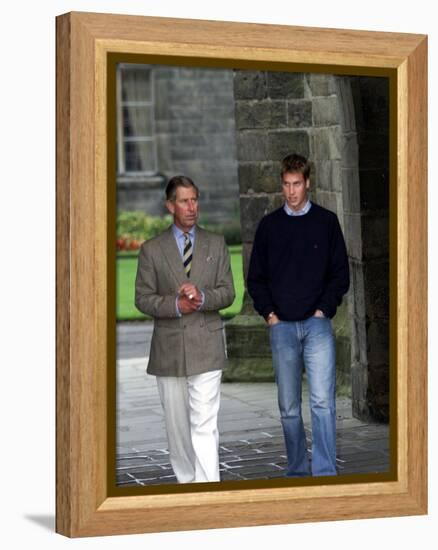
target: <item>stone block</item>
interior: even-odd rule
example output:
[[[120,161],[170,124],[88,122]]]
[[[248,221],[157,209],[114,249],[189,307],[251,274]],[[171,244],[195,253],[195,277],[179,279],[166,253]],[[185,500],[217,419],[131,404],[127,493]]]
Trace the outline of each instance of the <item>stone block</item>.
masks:
[[[368,384],[368,372],[366,366],[362,364],[358,363],[352,365],[351,373],[352,387],[352,397],[353,401],[363,402],[366,401],[366,396]]]
[[[268,160],[268,145],[266,132],[258,131],[243,131],[238,133],[237,138],[237,157],[239,161],[256,161],[258,160],[263,161]]]
[[[159,120],[159,119],[155,121],[155,135],[164,134],[169,134],[178,135],[181,130],[181,126],[179,121],[175,120]]]
[[[238,381],[271,382],[274,381],[274,375],[272,367],[272,359],[270,347],[268,330],[264,321],[260,316],[254,316],[238,315],[225,325],[227,345],[228,365],[223,374],[223,382]]]
[[[353,303],[354,309],[353,313],[356,317],[360,319],[365,320],[366,305],[365,302],[365,283],[363,269],[364,271],[364,266],[362,262],[352,260],[350,263],[350,273],[351,287],[353,291]]]
[[[362,235],[361,218],[360,214],[357,214],[344,212],[344,236],[346,243],[348,255],[353,258],[360,261],[362,260]]]
[[[234,88],[234,99],[263,99],[267,97],[267,91],[266,74],[260,71],[240,70],[234,70],[234,80],[233,84]]]
[[[203,115],[202,110],[200,110],[198,106],[194,105],[188,106],[187,107],[171,104],[169,107],[169,118],[173,118],[181,120],[181,123],[184,124],[188,120],[201,122]]]
[[[337,198],[335,193],[320,190],[316,190],[316,202],[321,206],[337,214]]]
[[[156,135],[156,146],[158,166],[159,166],[161,171],[172,170],[172,160],[170,152],[170,135]]]
[[[235,107],[236,123],[237,129],[253,129],[270,127],[271,116],[270,101],[241,101],[236,101]]]
[[[313,125],[317,127],[320,126],[327,126],[340,125],[340,117],[338,101],[338,96],[329,96],[331,97],[315,98],[312,101],[312,105]]]
[[[268,162],[240,162],[238,169],[239,186],[241,194],[246,194],[249,190],[256,193],[267,192],[265,193],[278,192],[281,188],[279,164]]]
[[[351,347],[351,363],[352,365],[358,363],[359,363],[359,341],[358,336],[354,322],[352,322],[351,335],[350,341]]]
[[[258,224],[262,217],[271,211],[272,206],[268,195],[264,195],[260,196],[241,196],[240,201],[241,228],[242,232],[242,242],[253,242],[256,229]]]
[[[159,65],[155,67],[154,72],[154,78],[155,82],[158,80],[165,80],[166,82],[175,77],[178,73],[180,69],[179,68],[167,67],[163,65]]]
[[[342,162],[343,168],[347,168],[358,171],[359,161],[359,154],[358,137],[356,133],[349,133],[347,134],[343,134],[341,153],[342,153]]]
[[[203,73],[202,69],[183,67],[179,67],[181,68],[178,68],[178,78],[181,79],[194,79],[199,78],[201,70]]]
[[[298,100],[296,101],[288,102],[287,110],[288,114],[288,126],[292,128],[308,128],[312,126],[312,102],[308,100]]]
[[[277,160],[281,161],[285,156],[293,152],[298,153],[307,157],[309,156],[309,136],[307,132],[298,130],[283,130],[276,132],[272,131],[268,133],[268,158],[271,160]]]
[[[336,379],[337,395],[341,394],[350,397],[352,392],[351,387],[351,343],[349,338],[344,336],[336,336]]]
[[[269,195],[270,203],[270,210],[268,211],[272,211],[281,207],[284,205],[284,197],[282,193],[275,193],[277,194],[273,194]]]
[[[327,96],[333,93],[333,84],[330,82],[333,80],[333,76],[331,75],[312,73],[308,73],[306,76],[306,82],[310,92],[310,96]]]
[[[234,135],[230,136],[227,134],[220,133],[216,133],[208,136],[205,140],[205,145],[208,150],[212,152],[214,158],[219,159],[229,160],[233,160],[237,158],[236,143],[234,139],[233,140]]]
[[[361,210],[360,198],[360,194],[359,173],[357,169],[351,168],[342,168],[341,174],[343,198],[344,211],[349,213],[360,214]]]
[[[195,159],[199,157],[199,149],[195,147],[192,147],[182,144],[170,149],[171,153],[172,160],[175,161],[186,160],[190,160]]]
[[[253,243],[246,243],[244,242],[242,246],[242,256],[243,270],[245,285],[246,287],[246,283],[249,266],[250,259],[252,251]]]
[[[197,106],[199,109],[199,106],[204,99],[198,91],[197,89],[192,86],[188,86],[182,89],[176,89],[175,91],[169,92],[168,96],[168,100],[171,105],[176,106],[183,108],[193,106]]]
[[[347,305],[345,298],[338,308],[337,312],[332,322],[336,340],[336,350],[337,394],[351,396],[351,366],[352,362],[351,335],[351,328]]]
[[[336,160],[331,162],[331,170],[330,189],[333,191],[342,195],[343,188],[342,187],[342,168],[341,161]]]
[[[366,321],[359,318],[354,318],[353,322],[355,326],[355,331],[358,339],[359,347],[359,363],[363,365],[367,365],[368,363],[367,349],[368,343],[367,345],[368,338]]]
[[[260,100],[262,101],[252,100],[240,100],[236,102],[236,124],[238,129],[280,128],[287,127],[287,117],[286,102],[282,101]]]
[[[166,81],[155,81],[155,103],[154,112],[156,120],[168,119],[172,115],[169,107],[169,89],[168,85]]]
[[[287,127],[288,124],[287,119],[287,103],[284,101],[278,100],[280,101],[271,101],[270,104],[271,109],[271,113],[270,128],[280,128]]]
[[[195,148],[197,147],[201,147],[206,145],[206,140],[205,135],[197,134],[187,134],[183,133],[175,135],[170,135],[170,143],[171,147],[178,147],[182,145]]]
[[[336,95],[338,99],[339,113],[339,119],[341,127],[344,133],[356,132],[356,118],[357,118],[353,99],[352,86],[352,80],[356,77],[341,76],[337,76],[332,80],[336,89]]]
[[[311,135],[312,147],[312,154],[314,161],[319,160],[340,160],[341,158],[342,135],[339,126],[317,129],[313,130]]]
[[[331,189],[332,165],[332,160],[324,160],[322,161],[315,161],[313,164],[314,168],[313,172],[313,176],[311,177],[312,183],[315,189],[328,191]]]
[[[267,72],[267,84],[268,96],[272,99],[279,99],[300,98],[304,98],[304,75],[301,73],[273,72]]]
[[[345,231],[344,216],[343,199],[342,194],[337,192],[333,192],[336,200],[336,212],[341,229],[341,230],[344,235]]]
[[[207,95],[212,96],[219,91],[220,93],[225,94],[232,100],[233,96],[233,80],[232,71],[225,71],[222,75],[218,75],[216,79],[210,78],[205,78],[201,80],[197,83],[197,87],[199,91],[202,95]]]
[[[211,105],[208,109],[199,109],[203,121],[205,119],[208,112],[208,117],[213,120],[218,119],[234,119],[235,114],[234,111],[234,101],[226,104],[215,104]]]

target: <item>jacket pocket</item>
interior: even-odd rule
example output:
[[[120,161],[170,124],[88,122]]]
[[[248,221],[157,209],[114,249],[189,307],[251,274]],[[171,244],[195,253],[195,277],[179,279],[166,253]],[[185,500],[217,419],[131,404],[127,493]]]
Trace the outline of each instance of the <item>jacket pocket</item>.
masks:
[[[223,324],[222,319],[216,319],[211,321],[206,324],[209,331],[212,332],[220,330],[223,328]]]

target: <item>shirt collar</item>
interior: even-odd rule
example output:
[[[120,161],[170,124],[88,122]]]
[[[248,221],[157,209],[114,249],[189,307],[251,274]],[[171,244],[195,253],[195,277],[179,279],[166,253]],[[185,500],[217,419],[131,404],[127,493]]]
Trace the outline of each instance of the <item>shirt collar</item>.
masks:
[[[174,235],[176,239],[180,238],[184,235],[184,231],[183,231],[174,224],[172,224],[172,230]],[[186,233],[188,233],[192,241],[194,239],[195,235],[195,230],[196,226],[195,225]]]
[[[284,205],[284,209],[286,213],[290,216],[299,216],[307,214],[310,209],[312,205],[309,198],[303,208],[298,211],[294,211],[290,209],[286,202]]]

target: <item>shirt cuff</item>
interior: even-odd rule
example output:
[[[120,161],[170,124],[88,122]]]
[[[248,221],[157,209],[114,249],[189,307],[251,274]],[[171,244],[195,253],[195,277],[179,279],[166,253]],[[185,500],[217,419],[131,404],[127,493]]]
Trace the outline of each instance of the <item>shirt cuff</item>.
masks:
[[[177,317],[182,317],[182,315],[179,309],[178,304],[178,297],[177,295],[175,302],[176,313]]]
[[[201,310],[205,302],[205,295],[203,291],[201,289],[200,291],[202,299],[202,301],[199,307],[198,306],[198,310]]]

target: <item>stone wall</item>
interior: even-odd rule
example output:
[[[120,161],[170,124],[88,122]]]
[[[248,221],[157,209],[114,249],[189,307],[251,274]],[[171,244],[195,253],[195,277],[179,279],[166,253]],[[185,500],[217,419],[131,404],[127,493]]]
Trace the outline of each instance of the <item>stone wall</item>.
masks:
[[[283,204],[280,179],[280,162],[286,154],[297,152],[312,159],[311,196],[316,202],[337,213],[343,227],[342,152],[342,132],[340,122],[339,98],[335,77],[313,74],[248,71],[235,71],[234,90],[236,105],[236,117],[238,169],[241,198],[241,215],[245,278],[256,228],[262,216]],[[339,385],[347,393],[351,387],[350,328],[344,303],[334,322],[337,335],[338,361],[337,368]],[[269,349],[266,343],[267,334],[254,318],[253,337],[257,333],[259,344],[251,346],[253,350],[259,350],[260,361],[253,360],[255,378],[260,379],[260,365],[262,358],[270,364]],[[254,315],[250,299],[246,296],[244,302],[244,318],[235,320],[234,325],[239,334],[250,324],[250,318]],[[236,372],[247,372],[249,367],[244,367],[241,358],[236,363]],[[234,339],[230,336],[230,348],[231,363],[236,346]],[[263,369],[263,379],[267,378],[269,370],[267,364]]]

